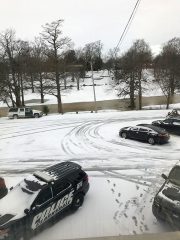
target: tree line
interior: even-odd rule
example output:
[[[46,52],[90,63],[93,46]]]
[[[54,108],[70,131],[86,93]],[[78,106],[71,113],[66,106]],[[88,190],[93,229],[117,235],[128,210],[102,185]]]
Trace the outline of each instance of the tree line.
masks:
[[[147,69],[151,70],[151,74],[154,78],[154,80],[162,91],[166,99],[166,108],[169,109],[169,104],[173,102],[174,94],[180,90],[180,38],[173,38],[167,42],[163,45],[161,51],[157,56],[153,57],[150,47],[143,39],[139,39],[135,41],[129,49],[119,58],[112,56],[113,51],[111,51],[111,56],[108,60],[106,64],[108,69],[113,69],[114,79],[117,85],[119,85],[119,96],[129,96],[130,100],[130,108],[133,109],[135,108],[135,94],[138,99],[139,104],[139,109],[143,108],[142,107],[142,95],[143,91],[142,84],[147,82],[148,80],[144,70]]]
[[[0,101],[4,102],[9,106],[15,106],[20,107],[25,105],[24,96],[24,92],[26,89],[30,89],[34,92],[39,92],[41,99],[41,103],[44,103],[44,98],[45,94],[49,94],[54,95],[57,99],[59,113],[63,113],[61,97],[61,91],[67,88],[67,79],[71,78],[72,82],[77,82],[77,89],[79,89],[79,79],[85,77],[85,71],[91,70],[91,66],[93,63],[93,70],[100,70],[103,64],[102,57],[102,45],[101,41],[86,44],[84,47],[74,50],[72,40],[68,37],[63,36],[62,28],[63,20],[61,19],[44,25],[41,32],[37,38],[32,42],[25,41],[17,38],[14,30],[8,29],[1,33],[0,34]]]
[[[16,106],[18,107],[25,106],[25,99],[24,101],[25,90],[29,89],[33,92],[39,92],[41,99],[41,103],[44,103],[44,96],[49,93],[57,98],[58,112],[63,113],[61,97],[61,92],[68,87],[67,79],[71,79],[72,82],[76,82],[77,89],[79,90],[80,84],[80,78],[85,78],[85,71],[107,69],[113,73],[115,83],[119,86],[119,96],[129,96],[131,109],[135,109],[135,97],[138,97],[139,105],[140,110],[142,107],[142,102],[143,84],[148,81],[147,77],[144,73],[144,69],[150,69],[154,77],[154,81],[156,81],[167,99],[167,109],[172,101],[174,94],[180,89],[180,38],[173,38],[163,45],[160,53],[155,57],[153,57],[150,47],[143,39],[136,40],[128,50],[118,58],[115,50],[110,50],[106,59],[103,60],[102,54],[103,44],[99,41],[87,44],[82,48],[74,49],[72,40],[68,37],[64,36],[62,29],[64,20],[60,19],[44,25],[38,37],[32,42],[25,41],[17,38],[14,30],[8,29],[0,33],[0,101],[5,102],[9,106]]]

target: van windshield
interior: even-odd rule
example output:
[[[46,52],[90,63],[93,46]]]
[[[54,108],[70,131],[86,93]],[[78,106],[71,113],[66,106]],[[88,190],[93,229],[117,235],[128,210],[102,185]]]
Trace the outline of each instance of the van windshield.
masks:
[[[177,166],[173,168],[169,175],[169,178],[170,182],[171,182],[175,184],[180,186],[180,167]]]

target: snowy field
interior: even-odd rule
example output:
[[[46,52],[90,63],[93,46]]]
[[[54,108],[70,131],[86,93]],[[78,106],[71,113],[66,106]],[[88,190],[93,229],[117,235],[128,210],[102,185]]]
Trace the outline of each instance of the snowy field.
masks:
[[[0,118],[0,175],[5,177],[6,183],[9,187],[15,184],[21,179],[34,171],[62,161],[70,160],[79,163],[87,172],[89,176],[90,188],[83,205],[76,213],[67,216],[51,227],[45,230],[32,239],[37,240],[47,240],[68,239],[88,237],[113,236],[119,235],[164,232],[171,230],[167,227],[163,226],[153,217],[151,209],[153,198],[159,187],[163,183],[163,179],[160,177],[161,173],[168,173],[171,168],[179,159],[180,141],[180,137],[171,135],[169,143],[162,145],[152,145],[132,140],[119,138],[118,132],[121,127],[143,123],[149,123],[153,120],[158,119],[162,119],[167,115],[167,110],[151,111],[119,112],[90,113],[76,114],[54,115],[47,116],[37,119],[26,119],[10,120],[6,118]]]

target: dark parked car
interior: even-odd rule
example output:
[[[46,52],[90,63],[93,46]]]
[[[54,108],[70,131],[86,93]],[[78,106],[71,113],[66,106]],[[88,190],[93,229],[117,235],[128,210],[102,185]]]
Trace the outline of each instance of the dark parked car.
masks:
[[[63,162],[50,167],[49,167],[42,171],[38,171],[26,178],[10,191],[5,197],[0,200],[0,239],[16,240],[22,237],[28,239],[33,233],[41,229],[48,222],[53,222],[57,216],[61,215],[67,210],[77,210],[83,203],[84,197],[89,188],[88,177],[86,173],[82,170],[80,165],[72,162]]]
[[[165,129],[169,132],[179,135],[180,135],[180,119],[176,118],[167,118],[169,119],[161,120],[154,121],[153,120],[152,125],[161,127]]]
[[[120,128],[119,135],[120,137],[125,138],[129,138],[148,142],[149,144],[162,143],[167,142],[169,139],[170,138],[168,133],[165,130],[155,126],[153,126],[149,124],[139,124],[139,125],[131,127],[125,127],[121,129]]]
[[[152,209],[154,216],[159,220],[165,221],[169,223],[170,223],[170,225],[179,229],[180,227],[180,166],[179,164],[174,166],[170,172],[168,177],[164,174],[162,174],[162,176],[165,180],[164,184],[161,187],[155,197],[153,202]]]

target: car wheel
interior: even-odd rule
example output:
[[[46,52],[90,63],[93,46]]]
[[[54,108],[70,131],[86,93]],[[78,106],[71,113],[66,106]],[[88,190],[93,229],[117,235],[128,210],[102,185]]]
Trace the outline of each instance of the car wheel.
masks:
[[[148,140],[148,143],[152,145],[156,143],[155,142],[154,138],[150,137]]]
[[[122,138],[127,138],[127,134],[124,132],[122,132],[121,135]]]
[[[13,115],[13,119],[18,119],[18,115],[14,114],[16,115]]]
[[[84,199],[84,195],[82,194],[78,194],[74,197],[72,205],[72,210],[75,211],[80,207],[82,206]]]
[[[39,114],[34,114],[35,119],[36,118],[39,118]]]

